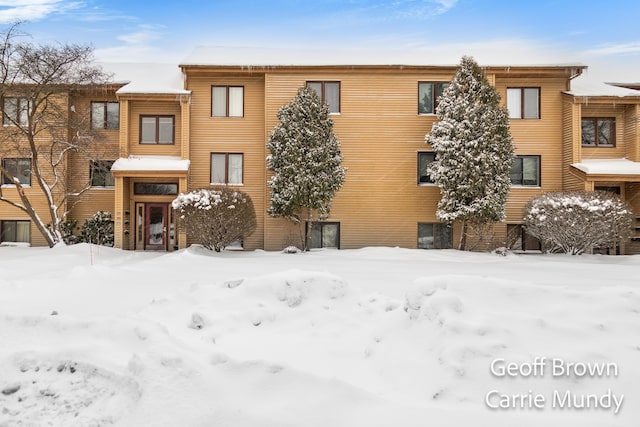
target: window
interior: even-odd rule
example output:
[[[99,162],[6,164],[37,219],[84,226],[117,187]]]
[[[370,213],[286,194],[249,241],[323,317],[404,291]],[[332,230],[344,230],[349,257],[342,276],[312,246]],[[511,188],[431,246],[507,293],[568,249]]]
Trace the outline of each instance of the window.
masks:
[[[17,125],[24,126],[28,126],[28,115],[30,111],[30,103],[28,99],[24,98],[8,97],[3,99],[3,125],[8,126],[13,126]]]
[[[514,119],[540,119],[540,88],[536,87],[524,87],[522,88],[507,88],[507,106],[509,113],[509,118]]]
[[[140,116],[140,144],[174,144],[174,128],[175,116]]]
[[[2,160],[2,167],[11,175],[19,180],[22,185],[31,185],[31,159],[27,158],[6,158]],[[15,185],[15,182],[4,174],[2,174],[2,185]]]
[[[582,146],[587,147],[596,147],[600,146],[607,147],[615,147],[615,118],[582,118],[581,124],[582,134]]]
[[[340,245],[340,222],[312,222],[309,226],[311,235],[310,238],[310,248],[334,248],[338,249]]]
[[[313,89],[316,91],[322,102],[326,104],[329,108],[330,113],[335,114],[340,113],[340,82],[330,81],[309,81],[306,86]]]
[[[522,224],[507,224],[507,247],[512,250],[523,251],[533,250],[537,251],[541,250],[541,244],[539,240],[528,233],[526,231]]]
[[[134,184],[134,194],[139,195],[178,195],[178,184],[172,183],[150,183],[138,182]]]
[[[244,86],[212,86],[212,117],[244,117]]]
[[[428,168],[431,163],[435,160],[435,153],[431,152],[418,152],[418,184],[426,184],[433,183],[428,173]]]
[[[91,187],[114,187],[114,179],[111,173],[111,168],[114,162],[115,161],[109,160],[99,160],[95,161],[91,160],[90,165]]]
[[[418,223],[418,249],[448,249],[452,248],[452,228],[449,224],[441,223]]]
[[[527,186],[540,186],[540,156],[518,156],[514,159],[510,173],[511,185]]]
[[[30,221],[26,220],[4,220],[0,222],[0,242],[19,242],[30,243],[30,230],[31,228]]]
[[[119,129],[119,102],[91,102],[91,129],[98,129],[115,130]]]
[[[617,195],[621,195],[621,190],[620,186],[595,186],[594,189],[596,191],[603,191],[613,193]]]
[[[211,153],[211,184],[243,184],[243,154],[237,153]]]
[[[435,114],[439,98],[449,84],[448,82],[418,82],[418,114]]]

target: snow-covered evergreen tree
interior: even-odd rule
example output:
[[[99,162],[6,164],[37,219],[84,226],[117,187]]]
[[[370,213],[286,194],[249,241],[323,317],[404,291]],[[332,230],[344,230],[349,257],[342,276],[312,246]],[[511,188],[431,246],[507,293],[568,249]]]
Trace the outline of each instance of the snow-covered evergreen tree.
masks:
[[[329,115],[329,108],[322,103],[315,89],[304,87],[298,90],[297,97],[278,111],[278,118],[280,123],[276,125],[269,138],[267,145],[270,153],[267,159],[267,168],[274,173],[268,183],[271,193],[269,214],[274,217],[283,217],[304,227],[306,222],[329,217],[332,200],[344,183],[346,170],[342,165],[343,158],[340,152],[340,143],[333,131],[333,121]],[[306,250],[306,238],[301,243]]]
[[[453,80],[440,98],[436,111],[440,121],[434,124],[430,133],[426,135],[426,142],[431,145],[435,153],[435,160],[428,169],[431,179],[440,187],[441,195],[436,215],[444,222],[462,221],[462,232],[459,249],[466,249],[467,225],[481,226],[505,220],[505,206],[510,186],[510,171],[514,157],[514,149],[509,129],[508,111],[499,105],[500,96],[490,84],[479,66],[472,57],[463,57]]]

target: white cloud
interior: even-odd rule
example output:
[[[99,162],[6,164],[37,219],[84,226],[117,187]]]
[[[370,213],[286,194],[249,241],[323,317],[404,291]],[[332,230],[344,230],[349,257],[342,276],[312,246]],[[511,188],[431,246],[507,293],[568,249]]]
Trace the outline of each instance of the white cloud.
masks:
[[[590,56],[620,55],[635,54],[640,54],[640,42],[632,42],[616,44],[606,44],[600,45],[592,49],[585,51],[584,54]]]
[[[161,33],[157,30],[164,28],[162,26],[156,25],[143,24],[138,27],[138,31],[122,35],[117,37],[117,39],[124,42],[129,45],[143,45],[158,39],[161,37]]]
[[[64,0],[0,0],[0,23],[9,23],[18,20],[37,20],[42,19],[49,15],[56,13],[62,13],[66,11],[84,6],[83,2],[71,2]]]

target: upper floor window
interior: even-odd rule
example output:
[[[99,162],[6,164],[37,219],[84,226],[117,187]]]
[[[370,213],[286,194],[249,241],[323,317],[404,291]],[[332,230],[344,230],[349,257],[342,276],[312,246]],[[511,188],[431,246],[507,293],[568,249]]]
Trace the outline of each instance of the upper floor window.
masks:
[[[7,171],[10,176],[17,178],[22,185],[31,185],[31,158],[4,158],[2,161],[2,166],[5,171]],[[3,173],[2,176],[2,185],[15,185],[14,181]]]
[[[537,187],[540,186],[540,156],[532,155],[528,156],[518,156],[514,159],[510,173],[511,184],[521,186],[533,186]]]
[[[211,153],[211,184],[243,184],[243,154],[239,153]]]
[[[113,160],[91,160],[90,165],[91,187],[108,187],[106,188],[114,187],[114,178],[111,172],[111,168],[114,162]]]
[[[244,117],[244,86],[212,86],[212,117]]]
[[[582,134],[582,146],[589,147],[595,147],[599,146],[606,147],[615,147],[615,118],[582,118],[581,124]]]
[[[439,98],[450,83],[448,82],[418,82],[418,114],[435,114]]]
[[[340,113],[340,82],[332,81],[307,81],[307,87],[315,90],[323,103],[327,105],[329,108],[330,113],[335,114]]]
[[[435,160],[435,153],[431,152],[418,152],[418,184],[426,184],[433,183],[430,176],[428,172],[428,168],[431,163]]]
[[[509,118],[514,119],[540,119],[540,87],[518,87],[516,88],[507,88],[507,106],[509,113]]]
[[[30,102],[27,98],[5,97],[3,100],[3,125],[8,126],[28,126],[28,117],[31,106]]]
[[[175,116],[161,116],[140,116],[140,144],[174,144],[174,130]]]
[[[91,102],[91,128],[96,129],[117,130],[119,127],[119,102],[99,101],[101,102]]]

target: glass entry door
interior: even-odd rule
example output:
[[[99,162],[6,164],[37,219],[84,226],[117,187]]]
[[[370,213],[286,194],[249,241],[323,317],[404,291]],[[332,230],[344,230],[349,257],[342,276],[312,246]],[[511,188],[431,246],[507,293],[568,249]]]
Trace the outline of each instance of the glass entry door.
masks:
[[[167,250],[167,204],[146,203],[145,206],[145,250]]]

